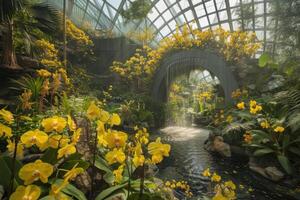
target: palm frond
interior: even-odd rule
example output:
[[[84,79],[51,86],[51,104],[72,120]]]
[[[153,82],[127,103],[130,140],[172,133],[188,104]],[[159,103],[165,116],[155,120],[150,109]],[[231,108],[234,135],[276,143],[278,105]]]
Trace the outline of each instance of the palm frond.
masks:
[[[22,9],[23,5],[23,1],[21,0],[0,0],[0,23],[5,22],[11,21],[11,20],[13,16],[18,10]]]
[[[61,16],[58,10],[51,5],[47,3],[37,3],[39,4],[34,4],[29,7],[30,12],[33,16],[37,23],[35,25],[37,28],[46,33],[55,33],[61,30]]]

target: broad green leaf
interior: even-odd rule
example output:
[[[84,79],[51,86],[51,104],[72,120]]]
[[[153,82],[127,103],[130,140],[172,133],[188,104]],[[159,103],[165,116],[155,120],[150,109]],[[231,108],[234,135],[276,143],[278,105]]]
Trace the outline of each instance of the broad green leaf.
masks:
[[[106,189],[101,192],[95,199],[96,200],[104,200],[110,196],[112,194],[118,190],[127,186],[127,183],[124,183],[124,184],[113,186]]]
[[[97,157],[95,161],[95,167],[97,167],[99,169],[104,171],[105,172],[112,172],[112,170],[106,161],[100,157]]]
[[[121,200],[125,200],[127,199],[127,195],[125,191],[126,190],[121,190],[119,192],[119,190],[117,191],[108,197],[104,199],[107,200],[117,200],[115,199]]]
[[[277,155],[277,158],[279,162],[283,168],[288,174],[292,174],[292,169],[291,164],[289,160],[286,156],[281,155]]]
[[[59,168],[70,170],[71,169],[77,164],[77,166],[75,167],[79,168],[83,168],[85,170],[89,167],[89,163],[85,161],[81,160],[69,160],[65,161],[62,165],[61,164]]]
[[[61,191],[69,196],[71,196],[78,200],[87,200],[83,192],[81,191],[73,185],[72,184],[68,184],[65,188],[61,189],[63,190]],[[56,182],[55,183],[59,185],[60,184],[64,181],[62,179],[58,179],[54,181]]]
[[[40,200],[56,200],[54,196],[52,196],[48,195],[44,197],[39,199]]]
[[[103,175],[103,179],[104,179],[106,183],[110,184],[114,184],[113,183],[115,179],[114,174],[113,176],[113,172],[106,172],[104,176]]]
[[[272,140],[273,139],[271,135],[263,131],[259,130],[251,130],[251,134],[252,133],[254,137],[258,137],[259,139],[263,139],[268,138],[266,139]]]
[[[5,189],[7,192],[10,188],[10,182],[12,175],[13,158],[6,156],[1,156],[0,159],[0,185],[2,185]],[[20,168],[21,168],[22,164],[17,160],[15,162],[15,179],[13,180],[14,186],[14,188],[20,184],[21,184],[21,182],[17,175]]]
[[[57,163],[58,162],[57,155],[57,151],[58,151],[57,149],[49,148],[45,151],[45,152],[41,158],[42,161],[49,163],[53,165]]]
[[[274,150],[269,148],[263,148],[265,149],[260,149],[255,151],[253,155],[256,156],[262,156],[267,154],[274,153]]]
[[[268,63],[270,60],[271,59],[269,55],[265,53],[264,53],[260,56],[258,64],[260,68],[261,67],[265,67]]]

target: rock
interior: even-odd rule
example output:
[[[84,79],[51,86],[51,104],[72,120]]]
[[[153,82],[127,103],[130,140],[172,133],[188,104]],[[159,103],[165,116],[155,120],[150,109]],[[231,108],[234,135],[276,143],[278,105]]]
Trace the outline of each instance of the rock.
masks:
[[[224,142],[222,137],[220,136],[216,136],[213,141],[213,149],[216,153],[217,152],[223,156],[227,157],[231,157],[231,152],[229,144],[228,144]]]
[[[258,164],[257,163],[253,157],[250,157],[249,162],[249,168],[253,171],[259,174],[268,179],[276,182],[279,181],[284,178],[284,173],[279,170],[278,168],[273,166],[263,167]]]
[[[266,167],[265,169],[265,173],[272,179],[270,180],[277,181],[278,181],[284,178],[284,173],[280,171],[277,167]]]
[[[266,173],[264,168],[257,166],[249,166],[250,169],[255,172],[261,175],[266,178],[268,178],[268,175]]]
[[[225,157],[231,157],[231,152],[230,145],[224,142],[224,141],[223,137],[214,135],[215,134],[211,133],[210,132],[209,137],[205,142],[204,144],[204,148],[208,151],[216,152]]]

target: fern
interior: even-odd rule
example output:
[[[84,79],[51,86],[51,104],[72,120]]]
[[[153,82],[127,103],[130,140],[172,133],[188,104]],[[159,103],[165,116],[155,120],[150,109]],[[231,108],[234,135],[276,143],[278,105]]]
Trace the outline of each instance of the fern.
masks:
[[[293,115],[289,116],[288,121],[288,125],[291,129],[294,132],[300,129],[300,112],[296,112],[298,113],[294,113]]]
[[[225,127],[223,131],[223,134],[227,134],[240,132],[244,132],[245,130],[249,130],[256,124],[252,121],[247,122],[243,123],[238,122],[234,122]]]

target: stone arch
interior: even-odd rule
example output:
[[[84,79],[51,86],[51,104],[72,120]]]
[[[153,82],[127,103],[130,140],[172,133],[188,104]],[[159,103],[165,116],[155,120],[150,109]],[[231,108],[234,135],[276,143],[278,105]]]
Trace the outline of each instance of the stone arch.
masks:
[[[168,87],[175,77],[181,74],[189,72],[200,67],[206,69],[219,79],[221,87],[223,88],[225,96],[225,101],[227,104],[232,102],[231,95],[232,91],[237,90],[238,86],[237,82],[227,62],[220,55],[215,52],[207,50],[197,49],[193,49],[189,50],[181,50],[170,54],[163,59],[160,66],[154,75],[154,79],[152,91],[152,96],[154,100],[163,102],[167,100],[167,95]]]

